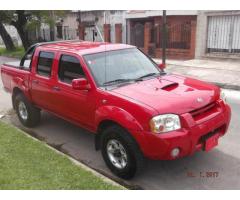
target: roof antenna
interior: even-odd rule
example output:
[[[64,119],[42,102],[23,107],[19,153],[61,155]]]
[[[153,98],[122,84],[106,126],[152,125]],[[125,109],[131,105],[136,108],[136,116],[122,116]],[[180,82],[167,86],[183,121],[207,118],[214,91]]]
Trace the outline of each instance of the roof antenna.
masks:
[[[104,32],[104,39],[102,38],[104,43],[105,49],[105,54],[104,52],[105,56],[104,65],[105,63],[104,69],[104,74],[105,72],[104,76],[104,80],[105,78],[104,83],[108,82],[107,81],[107,77],[106,66],[106,44],[105,37],[106,39],[105,34]],[[104,26],[106,23],[106,11],[104,11]],[[105,84],[105,90],[107,90],[107,86]]]

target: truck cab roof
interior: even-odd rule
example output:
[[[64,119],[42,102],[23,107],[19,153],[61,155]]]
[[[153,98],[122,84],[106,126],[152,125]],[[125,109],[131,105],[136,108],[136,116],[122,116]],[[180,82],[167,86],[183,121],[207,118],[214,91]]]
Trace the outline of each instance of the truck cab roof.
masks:
[[[49,49],[59,51],[57,50],[72,52],[80,54],[78,55],[83,55],[97,53],[107,51],[123,49],[129,48],[133,48],[135,46],[124,44],[115,44],[104,42],[98,42],[82,41],[78,40],[76,41],[64,41],[45,43],[39,43],[39,46],[43,47],[45,49]]]

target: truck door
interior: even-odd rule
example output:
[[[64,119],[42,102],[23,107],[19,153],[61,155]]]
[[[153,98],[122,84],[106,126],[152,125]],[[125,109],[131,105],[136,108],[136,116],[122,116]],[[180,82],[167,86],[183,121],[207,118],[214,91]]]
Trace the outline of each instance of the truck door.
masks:
[[[48,51],[42,51],[37,49],[35,53],[35,59],[33,63],[32,69],[31,86],[32,86],[31,93],[33,101],[36,105],[40,107],[51,111],[53,110],[53,106],[56,100],[54,97],[54,85],[52,77],[53,73],[52,72],[52,67],[54,64],[54,56],[55,56],[54,52]]]
[[[91,128],[94,119],[95,99],[94,94],[95,96],[95,91],[75,90],[72,87],[72,80],[74,79],[86,77],[78,56],[73,54],[67,54],[59,54],[58,59],[59,60],[58,65],[56,81],[56,87],[58,87],[58,91],[55,91],[55,99],[58,99],[55,103],[55,109],[57,113],[65,118],[72,120],[80,124],[86,128],[92,129]]]

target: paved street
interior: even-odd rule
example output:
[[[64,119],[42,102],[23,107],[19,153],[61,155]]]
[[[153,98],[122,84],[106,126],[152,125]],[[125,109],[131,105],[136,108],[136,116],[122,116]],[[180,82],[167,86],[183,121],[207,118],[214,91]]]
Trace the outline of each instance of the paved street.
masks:
[[[239,132],[240,128],[239,120],[240,106],[240,92],[226,90],[227,97],[232,109],[232,119],[230,128],[226,136],[220,139],[220,145],[209,153],[199,152],[193,156],[173,161],[149,161],[145,170],[144,173],[134,178],[133,180],[125,182],[126,184],[139,187],[145,189],[240,189],[240,181],[239,177],[240,173],[240,145],[239,147],[240,136]],[[3,119],[25,130],[34,136],[63,151],[93,168],[109,176],[112,176],[102,160],[101,153],[94,150],[94,136],[86,131],[52,115],[43,111],[41,124],[37,128],[31,129],[26,129],[20,125],[14,112],[9,112],[9,114]],[[9,95],[0,90],[0,111],[3,107],[5,111],[7,109],[11,106]],[[212,177],[206,177],[206,173],[208,173],[213,172]]]

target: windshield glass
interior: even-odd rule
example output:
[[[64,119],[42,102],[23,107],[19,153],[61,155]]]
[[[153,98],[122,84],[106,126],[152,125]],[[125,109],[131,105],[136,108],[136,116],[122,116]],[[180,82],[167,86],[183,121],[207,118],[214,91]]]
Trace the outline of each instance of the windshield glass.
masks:
[[[157,74],[161,73],[160,72],[156,65],[145,55],[141,51],[136,48],[131,48],[129,49],[125,49],[112,51],[104,52],[93,54],[85,55],[84,58],[93,75],[96,82],[99,87],[107,84],[105,83],[114,83],[116,84],[124,81],[128,81]]]

